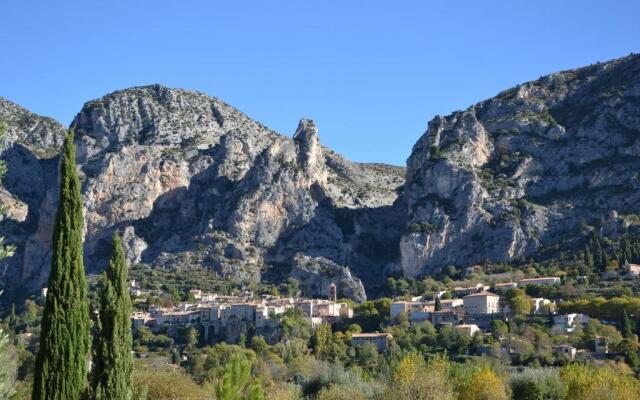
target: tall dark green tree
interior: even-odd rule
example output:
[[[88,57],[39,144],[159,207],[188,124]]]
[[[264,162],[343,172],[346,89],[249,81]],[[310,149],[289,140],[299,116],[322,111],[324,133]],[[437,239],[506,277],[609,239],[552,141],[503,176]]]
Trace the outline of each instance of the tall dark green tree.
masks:
[[[54,226],[52,264],[42,319],[40,343],[36,360],[32,400],[78,400],[86,387],[87,365],[88,353],[90,345],[90,324],[87,294],[87,285],[83,262],[83,215],[80,185],[75,164],[75,148],[73,142],[73,131],[66,138],[62,155],[60,199]]]
[[[434,307],[434,311],[439,311],[443,308],[442,307],[441,301],[439,296],[436,296],[435,301]]]
[[[585,246],[584,257],[584,261],[585,267],[584,269],[585,275],[589,275],[593,272],[594,264],[594,260],[590,250],[589,246]]]
[[[631,338],[633,337],[632,326],[627,312],[625,308],[622,311],[620,330],[624,338]]]
[[[128,270],[120,237],[116,232],[113,238],[113,251],[109,266],[104,277],[104,286],[100,293],[99,332],[95,342],[94,367],[92,375],[93,398],[98,399],[107,399],[130,400],[132,396],[132,377],[133,369],[131,324],[130,320],[131,308],[130,296],[127,284],[128,278]]]
[[[640,358],[638,354],[638,344],[634,335],[633,335],[631,323],[627,313],[623,308],[622,313],[620,330],[624,339],[619,345],[619,349],[625,357],[625,360],[630,367],[638,374],[640,373]]]

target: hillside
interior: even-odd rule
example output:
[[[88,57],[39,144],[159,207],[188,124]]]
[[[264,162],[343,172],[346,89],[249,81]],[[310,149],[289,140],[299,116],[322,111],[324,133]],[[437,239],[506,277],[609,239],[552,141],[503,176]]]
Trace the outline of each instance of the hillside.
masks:
[[[428,130],[417,142],[407,163],[407,176],[405,189],[409,232],[403,236],[401,244],[401,268],[406,276],[417,276],[447,265],[465,266],[485,262],[508,262],[554,256],[553,250],[580,248],[590,231],[584,227],[599,225],[607,236],[616,237],[627,229],[629,217],[640,213],[640,55],[631,56],[579,69],[552,74],[505,91],[495,97],[445,117],[436,117],[429,124]]]

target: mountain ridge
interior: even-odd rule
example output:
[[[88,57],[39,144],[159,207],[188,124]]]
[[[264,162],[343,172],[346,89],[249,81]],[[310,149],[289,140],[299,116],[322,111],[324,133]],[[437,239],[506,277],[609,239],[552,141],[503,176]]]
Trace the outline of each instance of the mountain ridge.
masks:
[[[283,279],[292,271],[308,280],[316,279],[324,283],[301,282],[315,296],[333,275],[340,277],[339,291],[361,301],[367,297],[363,287],[381,286],[388,275],[401,274],[410,278],[435,274],[443,267],[499,262],[523,262],[534,259],[547,248],[578,249],[589,230],[578,229],[604,217],[608,234],[619,235],[626,228],[623,220],[627,214],[640,214],[640,186],[632,172],[640,169],[640,56],[634,55],[599,64],[555,73],[522,84],[447,116],[436,116],[414,146],[405,168],[381,163],[355,163],[321,145],[316,125],[303,118],[292,137],[277,133],[220,100],[200,92],[149,85],[120,90],[87,102],[73,120],[85,208],[87,269],[100,271],[112,231],[122,230],[128,260],[158,267],[199,266],[216,270],[221,278],[240,283]],[[8,162],[9,172],[0,194],[14,214],[0,225],[0,231],[19,247],[4,277],[23,283],[19,286],[32,292],[46,282],[50,230],[56,203],[56,151],[66,130],[53,120],[37,116],[5,100],[0,100],[0,118],[9,123],[8,138],[2,157]]]

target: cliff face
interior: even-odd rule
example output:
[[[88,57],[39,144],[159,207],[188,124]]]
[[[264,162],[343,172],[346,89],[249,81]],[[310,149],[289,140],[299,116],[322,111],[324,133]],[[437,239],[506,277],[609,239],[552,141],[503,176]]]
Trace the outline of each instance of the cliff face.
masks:
[[[400,244],[401,270],[409,277],[428,273],[447,264],[464,266],[487,261],[504,262],[539,256],[540,250],[569,245],[584,236],[580,225],[594,223],[604,217],[609,227],[622,227],[626,215],[640,213],[640,56],[625,58],[580,69],[553,74],[506,91],[493,98],[446,117],[437,117],[430,122],[428,130],[417,142],[408,160],[405,190],[409,224]]]
[[[60,124],[49,118],[38,116],[0,97],[0,119],[6,126],[6,134],[1,158],[6,162],[7,172],[0,188],[0,202],[5,208],[6,216],[0,225],[0,235],[5,237],[6,243],[15,244],[17,248],[14,256],[5,260],[0,277],[0,288],[6,288],[9,293],[14,290],[18,290],[26,276],[42,280],[51,266],[44,263],[49,253],[53,215],[49,214],[50,205],[57,203],[57,178],[58,154],[64,138],[65,130]],[[42,249],[42,254],[31,251],[35,247]]]
[[[428,274],[443,266],[516,261],[544,256],[543,251],[581,245],[585,227],[603,219],[610,235],[621,231],[640,210],[640,56],[632,56],[585,68],[553,74],[519,86],[450,116],[434,118],[414,147],[405,169],[386,165],[353,163],[321,145],[314,122],[302,119],[292,138],[277,134],[219,100],[196,92],[153,86],[126,89],[87,103],[73,121],[85,208],[85,251],[87,270],[98,271],[106,264],[113,230],[121,230],[129,261],[164,267],[201,266],[214,269],[224,278],[239,282],[299,278],[306,295],[325,295],[326,286],[335,280],[341,295],[364,300],[364,286],[379,286],[392,271],[413,277]],[[8,124],[8,138],[2,157],[8,162],[8,173],[0,192],[0,198],[10,214],[0,225],[0,233],[19,246],[4,275],[6,289],[34,291],[47,281],[53,217],[57,206],[58,153],[65,131],[59,124],[1,100],[0,118]]]
[[[369,269],[385,269],[391,258],[378,259],[375,255],[379,240],[374,231],[381,229],[380,221],[371,221],[369,215],[392,206],[398,195],[396,191],[403,183],[404,169],[396,167],[352,163],[320,145],[317,129],[311,120],[302,120],[292,139],[279,135],[218,100],[196,92],[149,86],[116,92],[86,104],[71,125],[76,130],[77,161],[81,175],[85,208],[85,253],[87,270],[96,272],[107,262],[111,234],[116,228],[122,232],[129,261],[167,267],[196,265],[213,268],[224,278],[240,282],[257,281],[267,272],[275,277],[288,275],[295,254],[302,253],[311,257],[326,257],[331,263],[331,274],[339,267],[348,272],[335,275],[343,282],[335,282],[345,288],[362,286],[359,280],[345,269],[347,265],[367,276]],[[37,194],[18,195],[34,204],[30,231],[26,233],[26,260],[13,262],[13,272],[28,289],[36,289],[46,281],[53,216],[57,206],[57,157],[49,161],[47,185],[28,184],[38,190]],[[57,124],[49,136],[42,134],[31,141],[48,150],[58,148],[64,130]],[[18,167],[9,167],[28,175],[33,166]],[[22,136],[32,138],[33,134],[26,130]],[[400,229],[395,231],[395,242],[399,240]]]

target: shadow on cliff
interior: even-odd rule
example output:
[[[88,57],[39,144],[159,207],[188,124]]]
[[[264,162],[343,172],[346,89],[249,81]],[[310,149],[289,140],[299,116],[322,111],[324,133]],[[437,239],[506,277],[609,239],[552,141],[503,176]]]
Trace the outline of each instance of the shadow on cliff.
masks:
[[[31,264],[31,274],[26,269],[25,249],[30,237],[36,233],[40,224],[52,226],[55,209],[43,210],[43,207],[57,206],[57,192],[59,156],[48,159],[39,159],[33,152],[23,145],[16,143],[7,148],[2,154],[2,160],[6,162],[7,172],[3,180],[2,185],[9,194],[27,206],[28,212],[24,221],[19,221],[9,218],[5,218],[0,225],[0,234],[6,238],[6,242],[16,246],[15,255],[3,261],[2,276],[0,283],[0,290],[4,289],[6,293],[3,297],[7,299],[22,300],[29,294],[31,289],[28,283],[42,280],[40,268],[48,268],[48,257],[42,260],[42,265],[37,268]],[[47,194],[51,190],[55,198],[54,204],[50,205],[46,204]],[[23,284],[12,284],[17,281]],[[46,249],[43,254],[47,253]]]
[[[2,159],[6,162],[7,172],[2,182],[5,189],[15,197],[27,205],[29,210],[25,224],[32,228],[36,227],[40,216],[40,208],[48,190],[57,185],[59,170],[58,172],[59,158],[58,156],[48,159],[39,159],[27,148],[20,144],[15,144],[2,153]]]
[[[162,253],[173,254],[197,250],[198,242],[193,238],[203,235],[210,229],[222,229],[225,221],[223,217],[228,208],[230,194],[234,192],[235,186],[239,184],[224,176],[217,176],[218,164],[214,163],[201,172],[192,176],[187,187],[182,186],[164,193],[154,201],[151,213],[147,217],[135,220],[122,221],[111,229],[100,232],[94,251],[91,255],[91,259],[106,260],[111,249],[111,235],[115,229],[122,230],[131,225],[135,230],[135,235],[147,243],[148,247],[141,253],[141,261],[145,263],[154,263]]]
[[[265,273],[264,278],[269,281],[280,281],[285,280],[291,269],[293,256],[299,252],[312,257],[324,257],[339,265],[348,266],[355,277],[361,279],[368,293],[374,292],[385,283],[390,269],[399,259],[399,242],[405,228],[406,215],[403,211],[403,202],[400,196],[393,205],[387,206],[355,209],[335,206],[319,187],[313,187],[312,195],[318,204],[313,216],[306,224],[289,227],[281,233],[276,244],[266,253],[267,262],[274,267]]]

